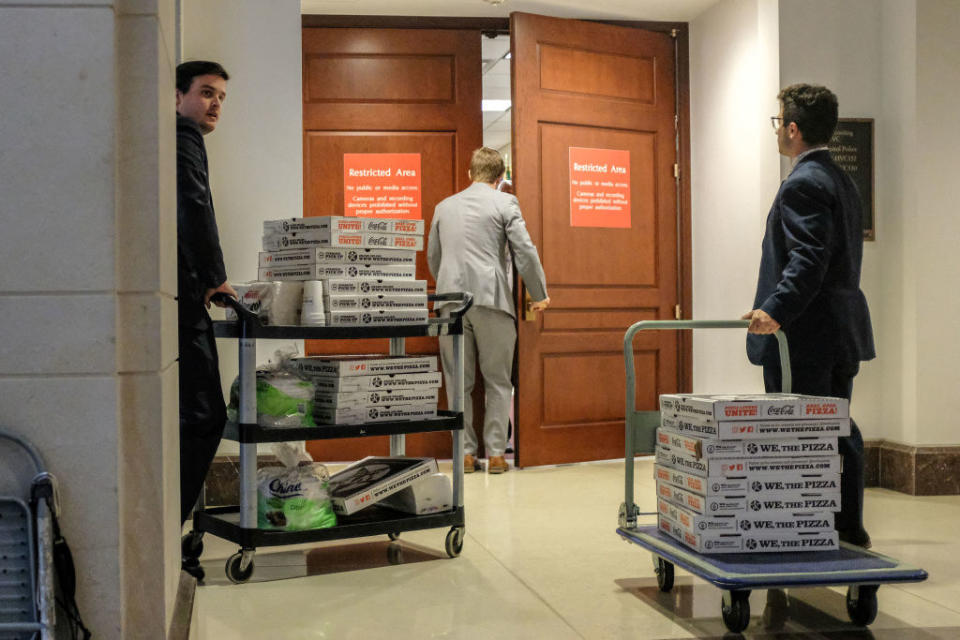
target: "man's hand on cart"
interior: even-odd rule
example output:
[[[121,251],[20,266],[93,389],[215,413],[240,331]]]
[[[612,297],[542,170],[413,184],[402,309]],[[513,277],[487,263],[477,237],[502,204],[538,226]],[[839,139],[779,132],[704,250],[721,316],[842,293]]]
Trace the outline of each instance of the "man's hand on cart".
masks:
[[[218,293],[223,293],[232,297],[238,300],[238,295],[228,281],[224,281],[218,288],[207,289],[204,297],[204,301],[206,308],[210,308],[212,295],[213,296]],[[217,306],[223,308],[227,306],[225,302],[217,300],[212,302]]]
[[[748,333],[759,334],[774,334],[782,326],[767,313],[761,309],[755,309],[743,315],[741,319],[750,320],[750,324],[748,328]]]

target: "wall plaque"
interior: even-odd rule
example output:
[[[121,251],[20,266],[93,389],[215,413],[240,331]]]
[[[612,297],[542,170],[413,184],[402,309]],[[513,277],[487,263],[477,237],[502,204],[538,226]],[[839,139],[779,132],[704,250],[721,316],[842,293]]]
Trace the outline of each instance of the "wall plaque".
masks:
[[[874,120],[870,118],[840,118],[835,132],[828,146],[834,161],[850,175],[858,190],[863,204],[863,231],[865,240],[875,240],[874,177]]]

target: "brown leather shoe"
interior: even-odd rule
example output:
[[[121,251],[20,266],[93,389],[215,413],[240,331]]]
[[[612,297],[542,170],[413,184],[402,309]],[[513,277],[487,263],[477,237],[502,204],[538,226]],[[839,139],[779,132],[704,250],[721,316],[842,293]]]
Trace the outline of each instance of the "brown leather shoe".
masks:
[[[509,471],[509,465],[503,456],[491,456],[488,461],[487,470],[489,474],[500,474]]]
[[[479,461],[473,455],[467,454],[464,457],[464,473],[466,474],[475,472],[481,468]]]

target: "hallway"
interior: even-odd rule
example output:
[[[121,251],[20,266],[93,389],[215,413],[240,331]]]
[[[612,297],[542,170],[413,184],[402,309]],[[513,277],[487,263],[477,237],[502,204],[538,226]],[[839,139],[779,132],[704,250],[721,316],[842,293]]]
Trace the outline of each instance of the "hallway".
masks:
[[[867,490],[866,519],[876,551],[929,571],[930,579],[925,583],[882,586],[878,592],[879,614],[868,632],[850,625],[845,613],[845,589],[818,588],[788,591],[789,616],[781,632],[765,631],[762,617],[767,593],[758,590],[751,595],[752,620],[744,635],[728,634],[720,618],[720,590],[678,569],[675,589],[668,595],[659,593],[648,552],[623,542],[615,533],[618,507],[623,500],[623,463],[615,461],[564,466],[532,468],[492,477],[480,472],[465,477],[467,535],[461,557],[449,560],[443,551],[444,530],[411,532],[392,544],[384,538],[339,541],[309,550],[259,550],[251,584],[230,585],[223,574],[223,560],[237,548],[208,535],[203,559],[208,581],[196,590],[191,640],[412,638],[515,639],[678,639],[683,638],[874,639],[878,640],[953,639],[960,635],[960,548],[953,523],[960,521],[960,497],[914,497],[879,489]],[[637,499],[642,511],[653,511],[652,460],[637,460]],[[449,473],[449,461],[440,468]]]

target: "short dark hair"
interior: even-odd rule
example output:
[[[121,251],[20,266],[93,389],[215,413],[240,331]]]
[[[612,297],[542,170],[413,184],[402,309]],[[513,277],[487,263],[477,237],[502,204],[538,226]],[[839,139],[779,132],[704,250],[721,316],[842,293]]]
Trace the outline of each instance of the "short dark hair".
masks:
[[[836,95],[824,86],[804,84],[793,84],[781,90],[777,97],[783,107],[783,126],[794,121],[800,131],[805,143],[809,145],[822,145],[828,143],[834,133],[838,120],[838,101]]]
[[[192,85],[193,79],[198,76],[207,75],[216,75],[228,82],[229,76],[225,69],[218,62],[198,60],[185,62],[178,65],[176,71],[176,87],[180,92],[184,94],[188,93]]]

